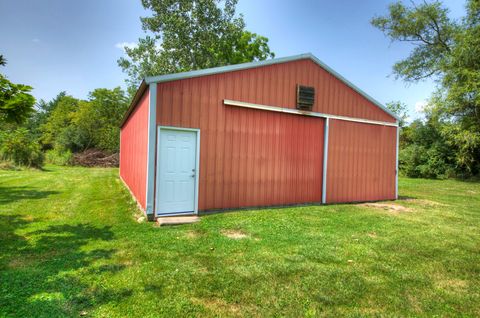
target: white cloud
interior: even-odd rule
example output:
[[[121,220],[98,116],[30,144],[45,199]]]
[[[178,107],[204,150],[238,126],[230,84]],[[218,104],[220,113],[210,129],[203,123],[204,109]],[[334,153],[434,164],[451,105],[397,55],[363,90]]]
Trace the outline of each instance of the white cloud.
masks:
[[[426,107],[428,104],[429,103],[425,100],[421,100],[423,101],[417,101],[415,104],[415,111],[418,113],[422,113],[424,112]]]
[[[133,42],[120,42],[115,44],[115,47],[120,49],[124,51],[125,49],[125,47],[132,49],[137,47],[138,45],[137,43]]]

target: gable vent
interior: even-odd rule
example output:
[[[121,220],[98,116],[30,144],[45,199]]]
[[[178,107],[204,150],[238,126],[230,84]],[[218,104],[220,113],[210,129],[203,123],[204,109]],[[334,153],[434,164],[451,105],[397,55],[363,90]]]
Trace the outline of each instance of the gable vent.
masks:
[[[310,87],[299,85],[297,85],[297,109],[310,111],[312,110],[315,98],[315,91],[314,87]]]

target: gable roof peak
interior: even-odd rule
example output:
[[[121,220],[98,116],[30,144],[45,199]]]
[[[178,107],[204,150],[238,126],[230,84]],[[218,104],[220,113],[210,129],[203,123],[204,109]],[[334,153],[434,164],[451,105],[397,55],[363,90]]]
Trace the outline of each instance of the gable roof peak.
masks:
[[[176,73],[147,77],[144,80],[146,84],[167,82],[177,80],[223,73],[236,71],[277,64],[289,62],[306,59],[310,59],[319,66],[351,88],[398,121],[401,119],[398,116],[372,97],[359,88],[319,59],[311,53],[305,53],[296,55],[271,59],[260,61],[256,61],[238,64],[223,66],[205,69]]]

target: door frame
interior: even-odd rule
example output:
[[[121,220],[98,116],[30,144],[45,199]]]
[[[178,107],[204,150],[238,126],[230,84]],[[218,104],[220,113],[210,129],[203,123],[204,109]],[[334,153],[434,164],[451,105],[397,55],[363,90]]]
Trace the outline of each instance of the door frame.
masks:
[[[155,162],[156,166],[155,173],[156,171],[155,182],[155,216],[159,217],[181,215],[189,215],[193,214],[198,215],[198,199],[199,187],[200,165],[200,129],[196,128],[189,128],[157,125],[157,130],[156,157]],[[158,186],[160,177],[160,166],[159,162],[160,156],[160,151],[161,133],[162,129],[165,130],[170,130],[196,132],[195,166],[194,194],[194,211],[190,212],[159,213],[158,210],[158,204],[160,199],[159,188]]]

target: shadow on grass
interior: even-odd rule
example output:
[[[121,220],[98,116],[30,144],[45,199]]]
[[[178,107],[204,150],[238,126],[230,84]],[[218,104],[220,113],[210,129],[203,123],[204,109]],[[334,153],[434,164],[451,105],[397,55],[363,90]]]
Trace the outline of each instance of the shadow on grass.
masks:
[[[127,289],[113,290],[99,284],[95,286],[89,282],[99,275],[110,275],[121,270],[121,266],[108,265],[96,266],[96,263],[103,263],[109,260],[116,251],[115,249],[99,248],[91,248],[91,243],[114,240],[114,235],[109,226],[99,227],[90,224],[54,225],[28,232],[28,227],[34,225],[38,227],[38,220],[31,220],[18,215],[10,215],[0,215],[0,244],[2,251],[0,255],[0,316],[32,317],[77,316],[83,311],[88,312],[92,307],[114,301],[120,301],[132,294],[132,290]]]
[[[23,186],[21,187],[0,187],[0,205],[10,204],[11,203],[22,200],[38,199],[42,199],[47,197],[51,195],[61,193],[57,191],[45,191],[37,190],[34,188]]]
[[[412,196],[405,196],[399,195],[397,200],[403,201],[401,200],[405,201],[417,199],[419,198]]]

